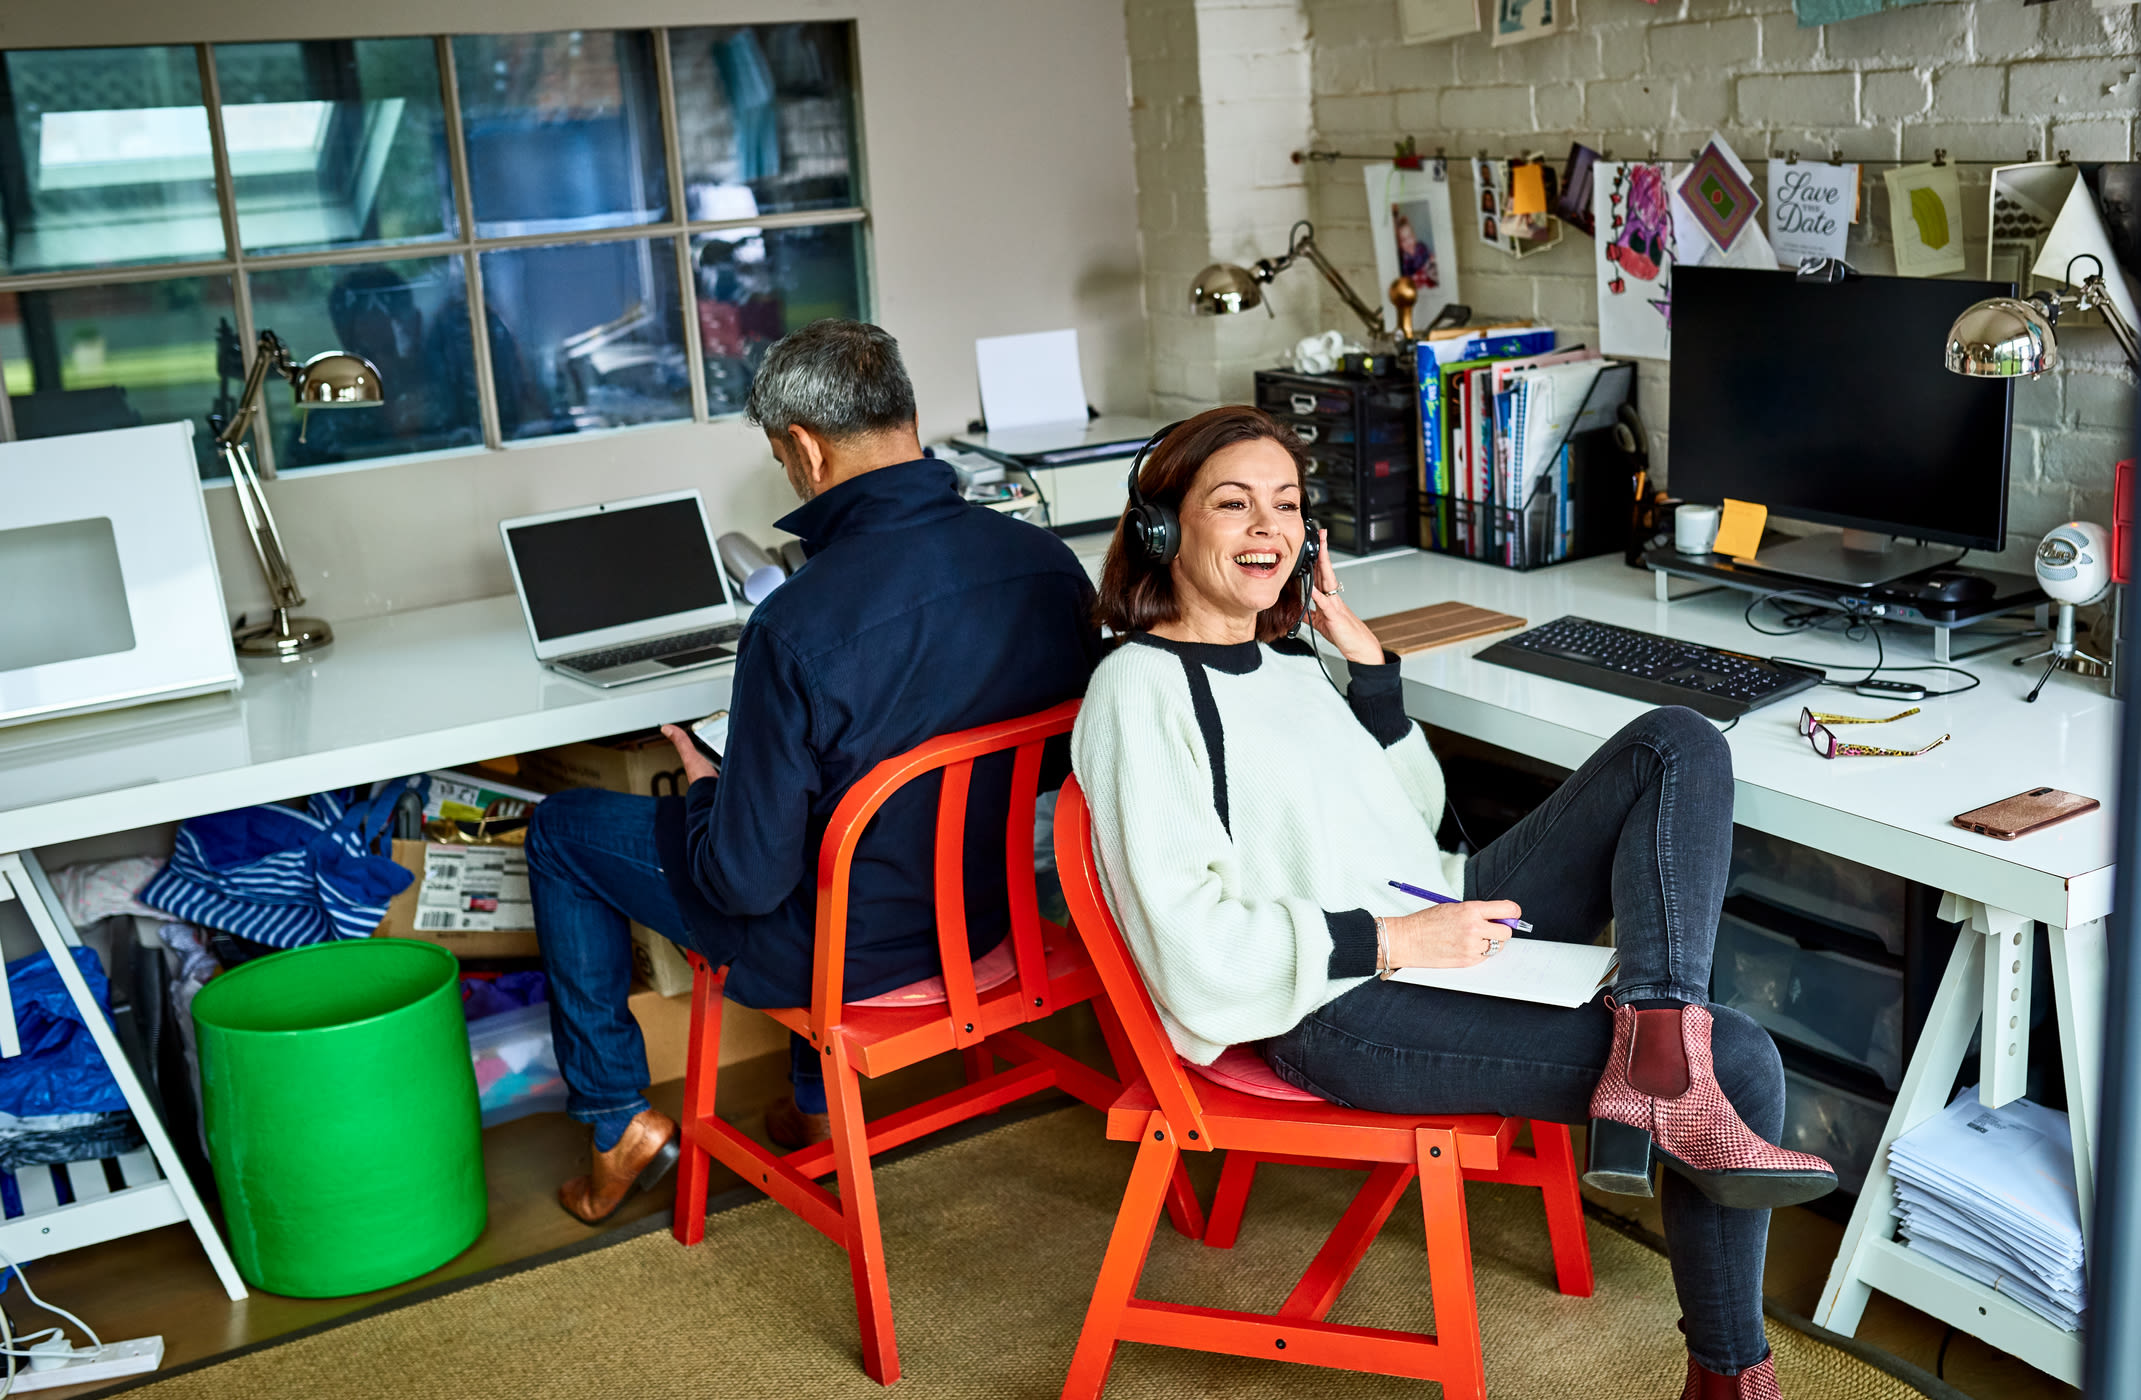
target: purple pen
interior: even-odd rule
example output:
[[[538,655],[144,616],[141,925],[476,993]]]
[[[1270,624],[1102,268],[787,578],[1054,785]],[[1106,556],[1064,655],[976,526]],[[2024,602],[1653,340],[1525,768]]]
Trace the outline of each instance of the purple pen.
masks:
[[[1393,880],[1388,882],[1390,886],[1408,894],[1436,903],[1454,903],[1460,901],[1452,897],[1434,892],[1399,881]],[[1529,923],[1520,919],[1501,919],[1495,921],[1521,933],[1530,933],[1534,930]]]

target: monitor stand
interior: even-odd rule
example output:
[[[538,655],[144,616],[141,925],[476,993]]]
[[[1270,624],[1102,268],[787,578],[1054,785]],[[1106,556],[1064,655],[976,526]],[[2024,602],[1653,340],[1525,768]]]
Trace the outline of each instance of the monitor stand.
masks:
[[[1955,550],[1856,531],[1819,533],[1761,548],[1752,568],[1850,587],[1872,586],[1945,564],[1957,557]]]

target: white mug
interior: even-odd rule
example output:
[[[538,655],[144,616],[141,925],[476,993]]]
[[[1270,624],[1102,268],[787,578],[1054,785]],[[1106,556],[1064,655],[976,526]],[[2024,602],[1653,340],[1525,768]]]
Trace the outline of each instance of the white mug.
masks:
[[[1721,513],[1719,507],[1712,505],[1681,504],[1674,512],[1674,534],[1676,550],[1684,554],[1699,555],[1711,553],[1718,533]]]

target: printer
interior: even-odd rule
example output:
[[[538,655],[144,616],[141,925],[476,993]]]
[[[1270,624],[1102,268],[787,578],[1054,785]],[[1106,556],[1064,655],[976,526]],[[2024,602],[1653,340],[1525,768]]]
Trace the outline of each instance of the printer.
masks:
[[[1112,529],[1127,505],[1126,482],[1130,464],[1147,439],[1164,425],[1154,419],[1104,414],[1085,423],[1034,426],[1002,431],[977,431],[951,437],[949,445],[955,450],[977,454],[1003,464],[1015,477],[1027,480],[1046,506],[1046,525],[1058,535],[1074,535]]]

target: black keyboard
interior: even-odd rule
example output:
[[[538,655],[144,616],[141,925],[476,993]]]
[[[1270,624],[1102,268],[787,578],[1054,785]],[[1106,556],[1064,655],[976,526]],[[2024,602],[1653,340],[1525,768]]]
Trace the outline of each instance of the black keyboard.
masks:
[[[1479,660],[1659,705],[1680,704],[1712,719],[1730,719],[1821,682],[1824,672],[1776,663],[1761,657],[1694,644],[1570,615],[1500,641],[1478,653]]]
[[[709,629],[667,636],[640,643],[578,654],[560,660],[575,670],[593,673],[639,661],[652,660],[683,665],[725,653],[717,649],[737,640],[742,630],[742,623],[732,623]]]

